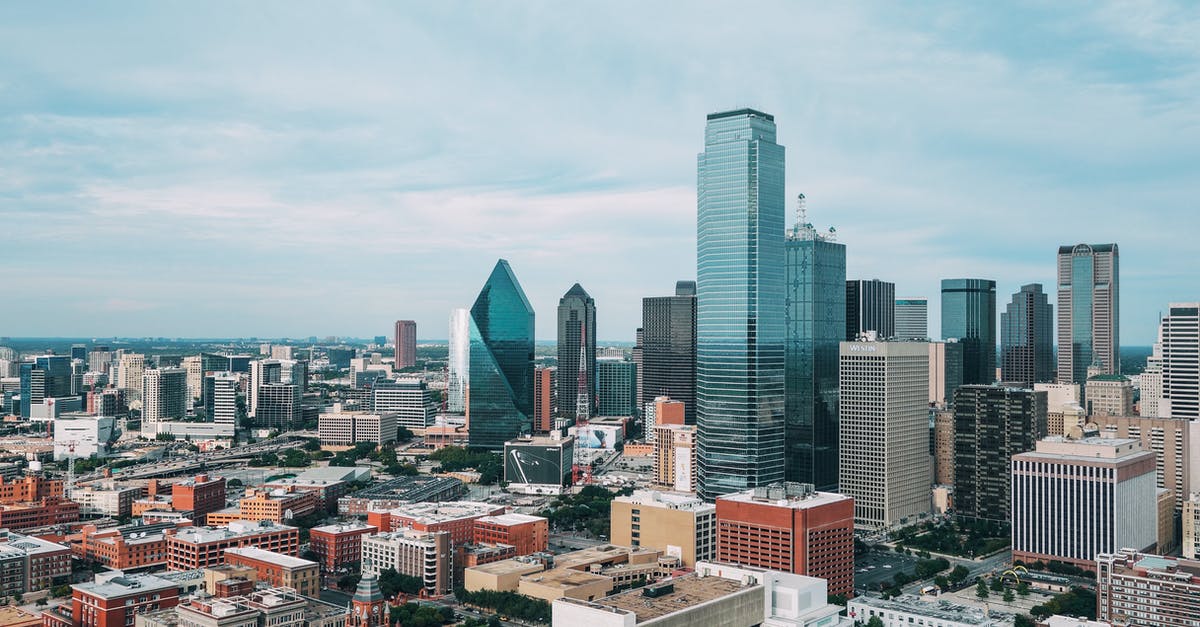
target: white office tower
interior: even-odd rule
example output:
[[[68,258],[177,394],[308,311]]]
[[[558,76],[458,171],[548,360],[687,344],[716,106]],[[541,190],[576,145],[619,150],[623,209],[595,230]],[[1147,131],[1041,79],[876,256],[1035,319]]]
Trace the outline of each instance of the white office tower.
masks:
[[[200,400],[203,392],[203,376],[202,361],[200,355],[183,357],[181,363],[181,367],[187,372],[187,386],[189,397],[192,401]]]
[[[282,363],[277,360],[257,360],[250,362],[250,378],[247,390],[247,416],[256,417],[262,386],[274,383],[282,383]]]
[[[411,378],[406,378],[393,381],[378,381],[372,391],[374,412],[378,414],[394,414],[398,425],[411,430],[423,430],[432,424],[436,416],[436,406],[431,391],[423,380]]]
[[[1161,387],[1156,398],[1153,394],[1156,390],[1147,390],[1144,376],[1142,393],[1143,405],[1148,400],[1158,417],[1200,419],[1200,303],[1172,303],[1160,323],[1159,338],[1155,353],[1147,362],[1148,368],[1155,365],[1161,374]],[[1151,388],[1155,383],[1151,375]],[[1143,415],[1149,415],[1143,409]]]
[[[206,376],[204,386],[204,402],[207,419],[211,422],[222,424],[236,425],[237,413],[237,394],[239,382],[239,378],[235,373],[225,372]]]
[[[461,414],[466,412],[466,401],[469,388],[470,336],[470,310],[459,308],[451,312],[449,327],[449,354],[447,392],[447,412]]]
[[[894,342],[861,341],[840,343],[840,447],[839,492],[855,499],[855,527],[866,529],[881,529],[916,523],[931,511],[932,458],[929,452],[929,346],[923,342]]]
[[[153,439],[157,434],[158,424],[165,421],[180,419],[186,415],[187,401],[186,370],[180,368],[144,369],[142,391],[142,435]]]
[[[895,335],[897,339],[914,340],[928,339],[928,300],[924,297],[906,297],[895,299],[894,313]]]
[[[143,383],[143,375],[145,371],[145,356],[141,354],[125,353],[120,356],[117,366],[118,374],[115,382],[116,388],[127,390],[127,396],[141,398]]]

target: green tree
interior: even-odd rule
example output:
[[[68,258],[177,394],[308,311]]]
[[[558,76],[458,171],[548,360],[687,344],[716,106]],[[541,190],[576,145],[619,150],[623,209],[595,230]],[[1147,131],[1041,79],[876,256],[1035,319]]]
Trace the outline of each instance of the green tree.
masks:
[[[1028,582],[1021,581],[1017,588],[1017,592],[1021,597],[1028,596],[1030,591],[1030,587]]]
[[[939,575],[934,578],[934,583],[938,588],[942,590],[947,590],[950,586],[950,582],[945,576]]]
[[[956,565],[949,575],[950,581],[956,584],[963,582],[969,574],[968,569],[961,565]]]
[[[1004,589],[1002,578],[998,577],[992,577],[990,583],[990,587],[991,591],[999,592]]]
[[[877,616],[871,616],[867,623],[867,627],[884,627],[883,621]]]
[[[976,589],[976,596],[980,599],[985,599],[989,597],[989,592],[986,583],[981,579],[977,582]]]
[[[1004,602],[1008,603],[1012,603],[1014,599],[1014,592],[1010,589],[1005,589],[1003,593],[1003,597]]]

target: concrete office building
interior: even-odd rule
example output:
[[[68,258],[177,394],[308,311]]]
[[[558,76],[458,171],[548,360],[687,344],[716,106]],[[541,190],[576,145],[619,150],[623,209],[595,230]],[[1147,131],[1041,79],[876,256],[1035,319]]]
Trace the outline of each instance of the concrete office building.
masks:
[[[1129,378],[1118,374],[1099,374],[1090,377],[1085,385],[1086,413],[1089,417],[1114,416],[1130,416],[1134,414],[1134,392],[1132,384]]]
[[[697,465],[696,429],[694,425],[667,424],[654,427],[653,459],[654,485],[670,490],[695,493],[697,486],[696,470]]]
[[[533,431],[540,433],[547,433],[554,428],[556,375],[557,369],[553,367],[537,366],[534,371],[534,419]]]
[[[1053,311],[1041,284],[1023,285],[1013,296],[1005,311],[1001,313],[1001,380],[1007,384],[1029,387],[1036,383],[1052,381],[1055,377],[1052,328],[1053,322]]]
[[[416,322],[411,320],[397,320],[394,326],[395,368],[399,369],[412,367],[416,365]]]
[[[853,530],[855,522],[854,502],[850,497],[839,494],[813,491],[811,484],[796,484],[791,482],[753,489],[746,492],[719,497],[716,501],[717,531],[717,558],[719,562],[757,567],[822,578],[829,582],[829,593],[848,597],[854,594],[854,563]]]
[[[181,361],[181,366],[186,372],[188,395],[192,402],[201,400],[203,388],[203,378],[202,361],[199,355],[184,357]]]
[[[895,338],[895,284],[877,279],[870,280],[849,280],[845,281],[846,324],[844,341],[855,341],[861,333],[872,331],[880,338],[886,339]]]
[[[454,581],[454,556],[450,533],[445,531],[435,532],[418,531],[409,529],[363,536],[361,540],[361,566],[363,575],[377,577],[385,570],[392,569],[400,574],[420,578],[426,594],[433,596],[448,594],[452,590]]]
[[[953,409],[934,410],[933,446],[934,466],[934,484],[942,486],[954,486],[955,476],[955,415]]]
[[[1193,493],[1182,503],[1182,556],[1189,559],[1197,559],[1200,555],[1200,493]]]
[[[38,406],[44,404],[51,406],[51,419],[54,415],[52,407],[62,399],[64,406],[67,399],[73,396],[72,392],[74,375],[70,358],[64,356],[44,355],[19,365],[19,380],[21,416],[27,419],[36,415]]]
[[[611,539],[614,544],[636,549],[644,547],[660,550],[666,555],[679,558],[684,567],[694,568],[697,561],[710,561],[716,559],[716,506],[705,502],[691,494],[638,489],[632,495],[615,497],[610,505]]]
[[[645,403],[643,414],[643,420],[646,442],[653,444],[655,440],[657,427],[663,425],[687,425],[686,410],[686,404],[666,396],[658,396],[652,401]]]
[[[930,339],[928,331],[928,299],[924,297],[900,297],[895,300],[894,316],[895,320],[895,338],[903,340],[926,340]]]
[[[843,342],[840,355],[840,492],[854,499],[856,526],[865,529],[879,529],[914,523],[931,511],[930,486],[934,475],[929,447],[928,376],[929,350],[927,344],[915,342]]]
[[[1094,364],[1099,364],[1101,374],[1119,374],[1119,257],[1117,244],[1079,244],[1074,246],[1060,246],[1057,257],[1058,299],[1057,379],[1059,383],[1085,384],[1088,376],[1088,368]]]
[[[798,222],[787,234],[785,241],[786,278],[785,341],[785,479],[813,485],[822,490],[836,490],[838,477],[838,350],[846,332],[847,318],[846,247],[835,241],[835,232],[819,233],[808,221],[802,197]],[[878,310],[884,303],[873,301],[865,304],[872,320],[885,318]],[[865,303],[855,303],[856,313],[861,307]]]
[[[1076,384],[1042,383],[1037,383],[1032,387],[1036,391],[1042,391],[1047,393],[1048,436],[1059,436],[1064,435],[1064,422],[1066,415],[1070,414],[1073,423],[1083,416],[1083,410],[1080,404],[1080,386]]]
[[[1192,463],[1195,424],[1185,419],[1161,418],[1134,416],[1107,416],[1094,418],[1094,424],[1105,436],[1141,440],[1143,450],[1151,451],[1155,454],[1157,487],[1167,489],[1173,494],[1175,514],[1179,514],[1191,493],[1200,488],[1200,468]]]
[[[105,457],[108,453],[110,445],[119,433],[116,428],[116,419],[112,417],[67,414],[54,421],[54,460],[62,460],[71,457],[86,459],[95,456]]]
[[[953,403],[954,393],[963,382],[964,346],[956,340],[952,339],[947,341],[936,342],[932,341],[928,343],[929,349],[929,403],[934,406],[943,407]]]
[[[1160,627],[1191,627],[1197,624],[1200,613],[1200,562],[1186,559],[1160,557],[1128,549],[1122,549],[1098,555],[1097,591],[1097,617],[1116,627],[1152,626]]]
[[[422,431],[432,424],[436,418],[437,408],[433,396],[433,392],[424,380],[413,378],[404,378],[393,381],[378,381],[372,389],[372,408],[376,415],[393,415],[397,426],[416,431]]]
[[[208,421],[218,424],[236,425],[238,413],[238,406],[237,402],[240,379],[238,375],[230,372],[206,374],[203,379],[201,396],[205,412],[205,416]]]
[[[640,350],[633,361],[641,365],[638,374],[639,407],[657,396],[668,396],[683,403],[686,424],[695,424],[696,346],[696,281],[677,281],[674,296],[642,298],[642,321]]]
[[[1148,389],[1144,373],[1142,391],[1143,415],[1154,415],[1166,417],[1200,420],[1200,303],[1172,303],[1160,323],[1158,342],[1156,346],[1154,364],[1159,374],[1158,390]]]
[[[339,404],[335,404],[331,412],[321,413],[318,418],[318,433],[322,446],[340,446],[349,447],[359,442],[370,442],[382,445],[395,442],[397,434],[397,424],[396,415],[390,413],[384,414],[363,412],[345,409]]]
[[[957,390],[954,403],[955,453],[954,485],[955,489],[955,510],[958,517],[970,521],[987,521],[1006,524],[1011,520],[1011,460],[1014,455],[1034,450],[1037,441],[1046,437],[1046,393],[1031,390],[998,386],[964,385]]]
[[[698,157],[697,214],[697,422],[699,437],[699,490],[706,499],[784,480],[785,466],[784,381],[785,306],[785,251],[784,148],[776,143],[775,117],[749,108],[707,115],[704,150]]]
[[[125,390],[132,400],[140,400],[143,387],[143,377],[145,369],[145,356],[141,354],[120,353],[117,364],[116,388]]]
[[[1093,570],[1097,555],[1113,552],[1123,547],[1145,550],[1154,546],[1158,539],[1155,455],[1142,449],[1138,440],[1092,437],[1075,440],[1052,436],[1038,442],[1035,451],[1017,455],[1012,458],[1012,537],[1013,559],[1027,562],[1057,560]]]
[[[184,418],[189,405],[187,387],[187,372],[180,368],[144,369],[142,392],[142,432],[144,436],[152,438],[156,436],[158,423]]]
[[[584,406],[588,408],[588,415],[593,415],[597,402],[596,323],[596,311],[594,299],[576,282],[560,299],[558,307],[557,363],[561,374],[557,381],[558,413],[568,419],[576,419],[581,377],[584,383],[587,396]],[[581,368],[581,356],[584,361]]]
[[[299,427],[302,423],[302,407],[301,403],[302,393],[300,386],[292,384],[278,383],[270,383],[258,387],[258,405],[253,420],[255,427],[275,429],[285,431]]]

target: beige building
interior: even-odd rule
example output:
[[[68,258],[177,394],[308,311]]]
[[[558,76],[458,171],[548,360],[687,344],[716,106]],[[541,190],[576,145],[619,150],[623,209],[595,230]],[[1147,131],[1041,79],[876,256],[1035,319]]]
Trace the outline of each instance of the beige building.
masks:
[[[962,346],[958,345],[957,340],[953,339],[946,341],[927,342],[929,363],[928,402],[934,407],[944,407],[953,402],[951,396],[955,383],[961,383],[961,372],[957,381],[952,380],[948,384],[946,364],[948,345],[952,358],[962,358]]]
[[[1189,474],[1190,466],[1189,457],[1192,444],[1190,420],[1184,419],[1160,418],[1127,415],[1100,417],[1094,419],[1096,425],[1104,436],[1138,439],[1145,450],[1154,452],[1156,457],[1157,477],[1157,486],[1172,491],[1174,498],[1175,514],[1180,513],[1183,504],[1194,490],[1200,487]]]
[[[695,425],[666,424],[654,427],[655,434],[653,460],[655,476],[654,483],[669,490],[684,492],[696,492],[697,460],[696,429]]]
[[[1156,493],[1157,499],[1158,521],[1158,541],[1154,552],[1160,555],[1168,555],[1174,553],[1178,546],[1175,525],[1175,510],[1176,506],[1173,492],[1163,488],[1158,488]]]
[[[1082,417],[1083,409],[1079,406],[1080,398],[1080,387],[1076,384],[1042,383],[1034,383],[1034,391],[1043,391],[1047,393],[1047,416],[1048,436],[1060,436],[1064,434],[1064,416],[1069,413],[1078,421]]]
[[[935,471],[934,484],[942,486],[952,486],[954,482],[955,464],[955,428],[953,411],[947,410],[936,410],[934,422],[934,467]]]
[[[321,413],[318,418],[318,434],[322,446],[337,447],[349,447],[360,442],[372,442],[378,444],[384,444],[396,441],[397,421],[395,414],[377,414],[344,409],[341,404],[335,404],[332,412]]]
[[[1183,503],[1182,512],[1182,556],[1189,559],[1196,559],[1200,554],[1200,493],[1194,493]]]
[[[556,569],[522,577],[517,590],[520,594],[550,602],[564,597],[589,601],[608,596],[614,587],[612,578],[579,570],[567,569]]]
[[[1134,414],[1133,393],[1132,383],[1127,377],[1117,374],[1101,374],[1090,377],[1086,383],[1085,394],[1087,413],[1090,417],[1111,416],[1129,416]]]
[[[514,558],[471,567],[464,570],[464,588],[471,592],[483,590],[515,592],[518,588],[522,576],[541,572],[545,570],[545,566],[542,562],[528,558]]]
[[[127,397],[131,400],[141,399],[143,384],[143,377],[145,369],[145,356],[141,354],[126,353],[121,355],[117,364],[117,375],[114,381],[117,388],[126,390]]]
[[[448,594],[453,589],[453,554],[450,531],[426,532],[409,529],[405,530],[363,536],[361,540],[361,571],[363,575],[373,575],[377,577],[385,570],[394,569],[397,573],[422,579],[425,589],[432,595]]]
[[[716,556],[716,507],[690,494],[640,490],[629,496],[616,497],[611,503],[611,539],[614,544],[636,548],[656,549],[667,555],[679,558],[685,567],[693,568],[697,561],[711,561]]]

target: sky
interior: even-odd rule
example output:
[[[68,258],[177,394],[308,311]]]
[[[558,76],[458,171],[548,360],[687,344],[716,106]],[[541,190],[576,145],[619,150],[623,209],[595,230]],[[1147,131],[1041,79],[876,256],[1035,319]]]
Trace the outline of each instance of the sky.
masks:
[[[1000,310],[1022,283],[1041,282],[1054,294],[1055,253],[1060,244],[1117,242],[1121,250],[1121,343],[1138,346],[1153,342],[1159,313],[1171,302],[1200,300],[1200,44],[1200,4],[1161,2],[958,3],[641,2],[157,2],[0,4],[0,336],[361,337],[389,334],[394,319],[415,319],[420,339],[445,338],[450,309],[470,306],[498,258],[508,259],[537,313],[537,338],[553,339],[557,299],[578,280],[597,301],[599,340],[633,341],[644,296],[669,295],[677,279],[695,279],[696,164],[706,113],[749,106],[774,114],[787,157],[787,197],[806,194],[810,222],[835,228],[848,250],[848,277],[892,280],[899,296],[929,296],[931,333],[938,334],[939,279],[965,276],[996,279]]]

